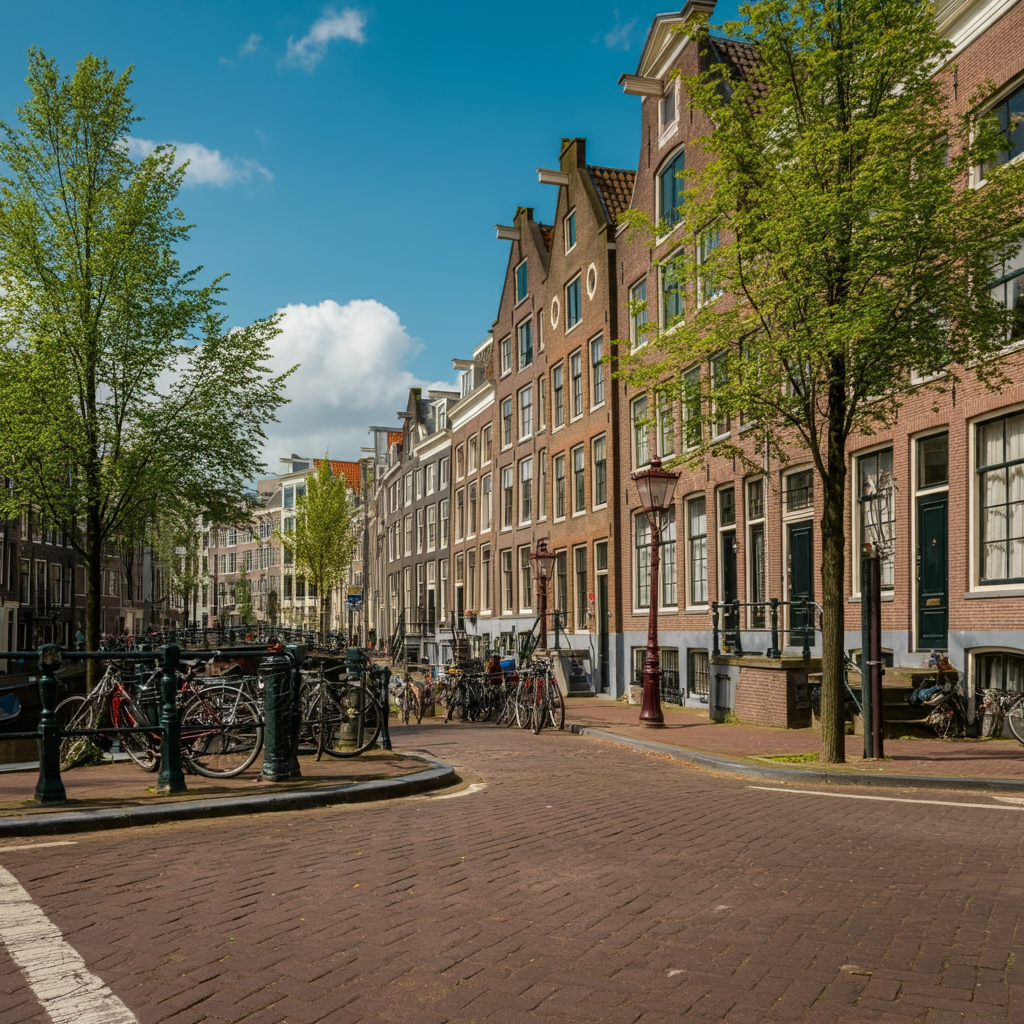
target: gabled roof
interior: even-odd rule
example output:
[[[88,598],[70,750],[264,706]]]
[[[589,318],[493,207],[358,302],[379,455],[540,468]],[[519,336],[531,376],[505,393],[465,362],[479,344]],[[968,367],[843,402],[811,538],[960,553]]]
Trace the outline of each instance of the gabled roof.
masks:
[[[338,477],[344,477],[348,487],[358,494],[360,490],[360,468],[358,462],[328,460],[333,474]],[[314,459],[314,468],[319,469],[324,460]]]
[[[587,170],[601,203],[608,224],[616,225],[619,214],[630,206],[636,172],[632,170],[587,165]]]
[[[725,65],[735,79],[745,79],[750,85],[755,96],[762,96],[765,91],[764,86],[756,74],[758,61],[756,49],[750,44],[716,36],[708,35],[707,40],[710,47],[712,60]]]

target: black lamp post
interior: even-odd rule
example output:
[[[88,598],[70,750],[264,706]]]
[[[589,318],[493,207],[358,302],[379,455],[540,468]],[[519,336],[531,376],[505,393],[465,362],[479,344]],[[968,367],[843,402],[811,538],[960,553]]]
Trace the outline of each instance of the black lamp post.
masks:
[[[555,557],[553,553],[549,552],[545,540],[539,540],[536,551],[530,554],[529,559],[533,566],[533,570],[536,583],[539,602],[539,632],[538,647],[542,650],[546,648],[547,583],[550,573],[551,567]]]
[[[651,534],[649,624],[647,645],[643,675],[642,703],[640,721],[647,726],[659,726],[665,723],[660,701],[660,664],[657,625],[657,612],[659,595],[660,541],[660,519],[662,512],[671,506],[679,474],[663,469],[660,458],[654,455],[647,469],[631,474],[636,484],[641,505],[648,518]]]

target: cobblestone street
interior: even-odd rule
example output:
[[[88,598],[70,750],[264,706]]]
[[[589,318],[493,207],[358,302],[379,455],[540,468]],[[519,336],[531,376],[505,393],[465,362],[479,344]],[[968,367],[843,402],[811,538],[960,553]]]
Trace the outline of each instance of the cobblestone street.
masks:
[[[459,768],[465,788],[407,800],[70,836],[71,845],[31,848],[35,840],[5,840],[0,859],[65,939],[143,1024],[245,1021],[251,1024],[505,1022],[740,1022],[1008,1024],[1024,1019],[1024,895],[1019,866],[1024,848],[1020,799],[938,791],[868,790],[750,783],[579,736],[434,723],[395,729],[395,749],[428,751]],[[0,943],[0,1024],[41,1024],[49,1018]]]

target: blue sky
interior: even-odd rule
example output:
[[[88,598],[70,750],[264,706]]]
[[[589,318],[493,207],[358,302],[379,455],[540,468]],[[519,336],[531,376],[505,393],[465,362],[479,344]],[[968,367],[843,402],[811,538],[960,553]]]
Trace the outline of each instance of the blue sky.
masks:
[[[453,380],[451,357],[464,357],[484,337],[495,314],[509,244],[496,241],[492,225],[509,221],[517,205],[534,205],[541,220],[551,217],[555,190],[537,185],[535,167],[555,165],[561,136],[586,136],[590,162],[629,167],[637,160],[639,99],[623,96],[616,78],[634,69],[652,17],[673,5],[614,6],[565,0],[558,2],[332,5],[316,2],[78,2],[8,3],[0,43],[0,119],[11,121],[25,94],[26,48],[38,44],[69,74],[86,51],[106,56],[116,70],[134,63],[137,151],[154,142],[177,142],[193,159],[180,204],[196,228],[181,257],[185,266],[203,265],[210,276],[229,270],[227,311],[234,324],[286,309],[281,356],[304,364],[268,455],[274,462],[284,446],[325,447],[338,458],[355,457],[369,422],[391,422],[409,384]],[[736,0],[724,0],[714,21],[734,16]]]

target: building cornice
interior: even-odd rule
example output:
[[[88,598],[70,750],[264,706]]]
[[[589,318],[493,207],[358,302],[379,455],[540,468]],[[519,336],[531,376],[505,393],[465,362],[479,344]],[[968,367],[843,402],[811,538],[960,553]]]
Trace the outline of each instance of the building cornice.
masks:
[[[453,431],[457,431],[467,422],[484,411],[494,403],[494,381],[486,381],[462,399],[449,410],[449,418]]]

